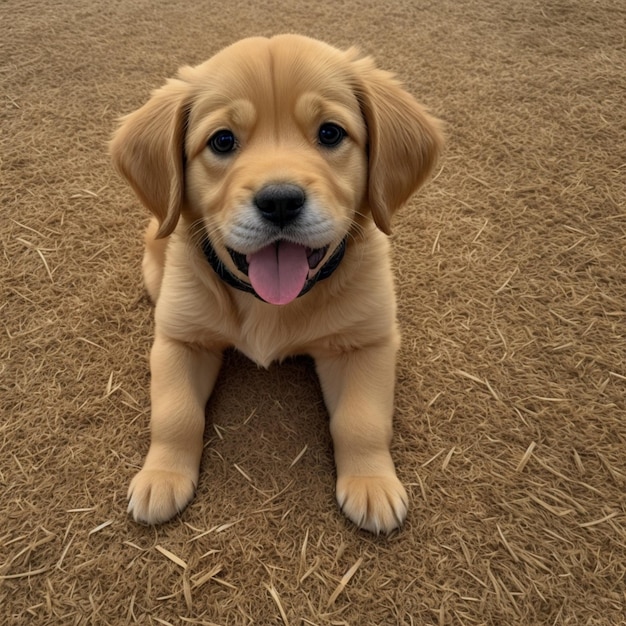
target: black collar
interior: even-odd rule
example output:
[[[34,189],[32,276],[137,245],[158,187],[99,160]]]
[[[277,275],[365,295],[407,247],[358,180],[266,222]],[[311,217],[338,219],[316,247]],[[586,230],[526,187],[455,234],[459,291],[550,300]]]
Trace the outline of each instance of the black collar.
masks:
[[[212,268],[220,278],[223,281],[230,286],[242,291],[255,295],[258,299],[263,300],[254,290],[250,283],[244,281],[231,272],[225,264],[219,258],[208,237],[204,237],[201,246],[206,259]],[[312,278],[308,279],[298,296],[299,298],[306,293],[319,281],[328,278],[336,269],[344,256],[347,240],[347,235],[340,243],[326,262],[316,274]]]

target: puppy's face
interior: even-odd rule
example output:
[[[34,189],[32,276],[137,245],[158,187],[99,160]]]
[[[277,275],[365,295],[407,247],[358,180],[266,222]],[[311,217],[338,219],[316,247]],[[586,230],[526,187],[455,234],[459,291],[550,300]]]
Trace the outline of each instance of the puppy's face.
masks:
[[[333,49],[310,40],[274,39],[271,46],[265,39],[248,40],[231,47],[198,68],[183,70],[181,76],[194,86],[185,141],[187,200],[196,225],[201,223],[223,263],[246,275],[261,298],[276,304],[285,304],[295,298],[349,231],[365,195],[367,179],[366,126],[353,85],[348,61]]]
[[[421,184],[435,160],[441,141],[437,124],[389,74],[376,69],[372,61],[351,50],[343,52],[315,40],[293,35],[243,40],[227,48],[200,66],[181,68],[179,76],[154,93],[149,103],[124,119],[110,146],[115,161],[144,203],[158,217],[160,238],[172,233],[182,213],[192,228],[193,239],[208,237],[221,262],[253,287],[258,296],[273,304],[286,304],[298,296],[349,232],[371,216],[382,231],[389,233],[391,216]]]

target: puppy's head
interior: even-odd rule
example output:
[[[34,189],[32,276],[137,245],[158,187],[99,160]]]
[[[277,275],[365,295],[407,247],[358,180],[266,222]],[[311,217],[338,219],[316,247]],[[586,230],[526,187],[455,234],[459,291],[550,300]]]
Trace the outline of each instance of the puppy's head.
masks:
[[[369,58],[360,58],[354,50],[342,52],[313,39],[285,34],[271,39],[255,38],[239,41],[199,66],[181,68],[178,78],[153,93],[147,104],[122,120],[110,147],[115,162],[143,202],[159,221],[158,238],[171,234],[183,214],[187,223],[208,237],[221,262],[251,284],[260,298],[283,305],[297,297],[354,226],[371,216],[380,230],[389,234],[392,215],[421,184],[431,170],[442,143],[437,123],[390,75],[377,69]]]

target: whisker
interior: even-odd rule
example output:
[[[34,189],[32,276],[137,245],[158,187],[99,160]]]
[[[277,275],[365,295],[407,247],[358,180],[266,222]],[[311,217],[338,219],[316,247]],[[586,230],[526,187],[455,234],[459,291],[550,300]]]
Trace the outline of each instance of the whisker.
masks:
[[[217,226],[210,227],[202,217],[192,222],[189,228],[189,243],[191,247],[196,248],[201,246],[205,238],[208,236],[213,243],[223,243],[223,235]]]
[[[351,228],[348,232],[347,235],[349,239],[355,242],[365,234],[365,230],[361,224],[353,223]]]

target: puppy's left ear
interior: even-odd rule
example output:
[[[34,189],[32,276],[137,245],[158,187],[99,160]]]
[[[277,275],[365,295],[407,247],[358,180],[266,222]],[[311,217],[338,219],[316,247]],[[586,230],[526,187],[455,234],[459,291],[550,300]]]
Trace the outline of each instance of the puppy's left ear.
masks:
[[[428,114],[422,106],[388,73],[377,69],[370,57],[352,61],[358,77],[357,93],[367,125],[369,145],[369,166],[368,199],[373,218],[378,228],[386,234],[391,233],[391,219],[396,210],[400,208],[420,186],[431,172],[443,145],[443,139],[440,122]]]
[[[183,146],[187,114],[186,108],[190,85],[183,80],[173,79],[153,93],[150,100],[139,109],[123,118],[109,146],[114,163],[131,185],[142,202],[158,220],[159,227],[155,238],[163,238],[171,234],[178,222],[184,200],[184,155]]]

